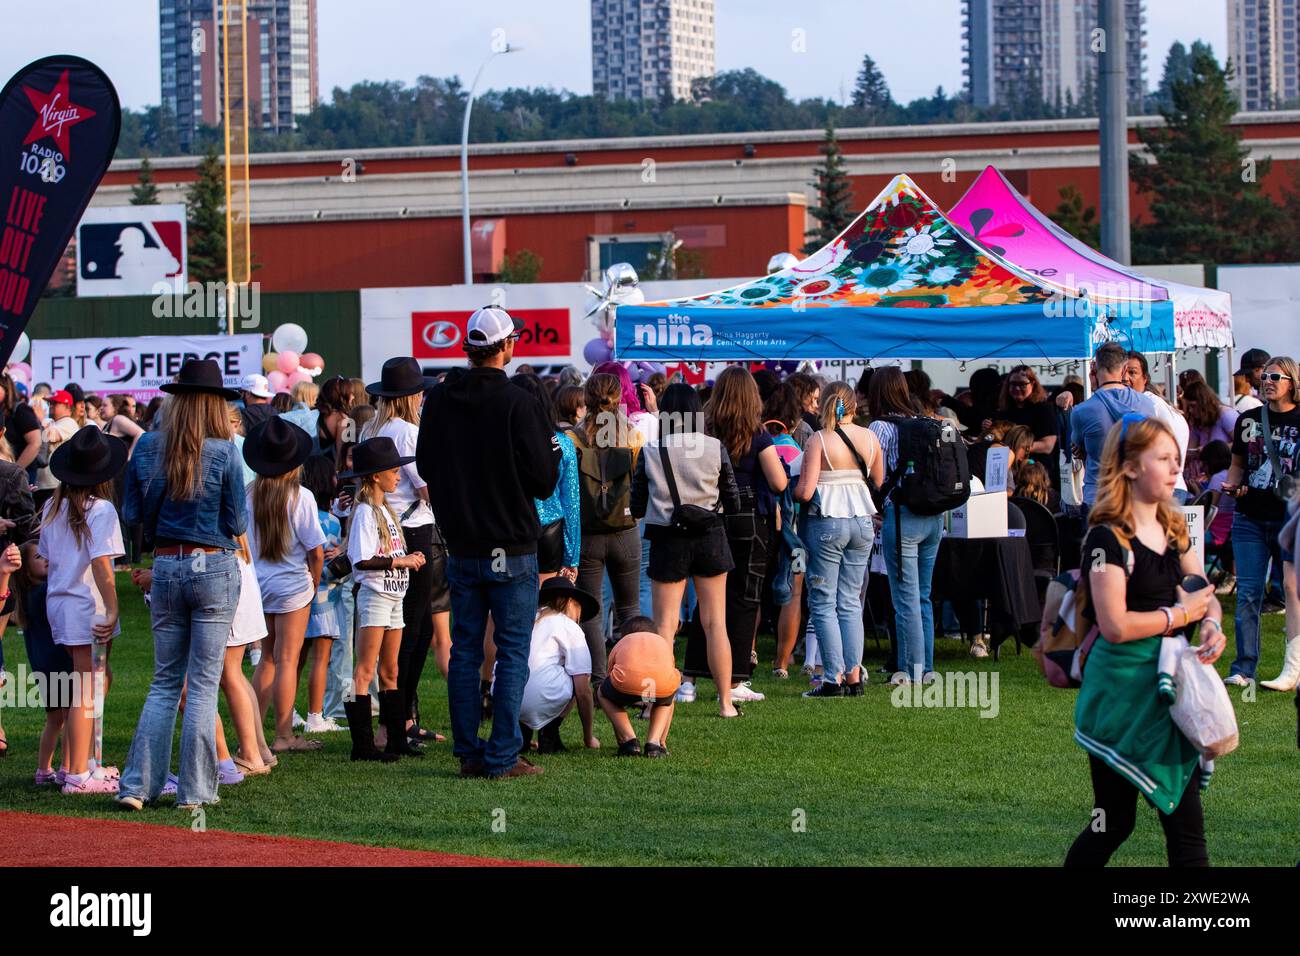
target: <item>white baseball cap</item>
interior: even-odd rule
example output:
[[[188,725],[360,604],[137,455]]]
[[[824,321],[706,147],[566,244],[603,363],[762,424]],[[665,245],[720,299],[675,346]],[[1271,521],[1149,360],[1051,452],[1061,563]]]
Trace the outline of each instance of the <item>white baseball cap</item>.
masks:
[[[465,345],[473,347],[483,347],[497,344],[524,328],[524,322],[513,318],[503,309],[489,306],[478,309],[470,317],[466,325]]]
[[[269,398],[273,397],[269,386],[269,382],[266,376],[258,374],[251,374],[244,377],[241,384],[241,390],[259,398]]]

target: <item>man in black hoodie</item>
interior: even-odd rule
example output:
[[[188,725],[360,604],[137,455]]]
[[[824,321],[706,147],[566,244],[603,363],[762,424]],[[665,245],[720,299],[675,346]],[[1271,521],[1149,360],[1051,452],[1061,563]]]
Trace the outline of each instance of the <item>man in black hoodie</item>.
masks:
[[[534,500],[549,498],[557,484],[561,454],[559,443],[537,398],[510,383],[503,369],[511,360],[521,324],[502,309],[486,306],[469,317],[463,345],[471,367],[454,370],[426,394],[417,447],[417,469],[427,484],[431,504],[448,549],[447,573],[452,603],[452,644],[447,681],[455,755],[461,760],[461,776],[515,777],[542,773],[519,755],[523,741],[518,722],[521,697],[529,674],[528,661],[538,593],[537,542],[541,531]],[[497,652],[492,701],[493,723],[489,740],[478,738],[482,703],[479,680],[488,612],[492,614]]]

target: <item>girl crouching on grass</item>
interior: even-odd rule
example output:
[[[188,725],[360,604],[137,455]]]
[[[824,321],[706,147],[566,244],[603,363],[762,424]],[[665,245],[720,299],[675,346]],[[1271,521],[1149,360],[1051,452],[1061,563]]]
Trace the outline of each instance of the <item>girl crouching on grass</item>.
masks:
[[[112,678],[107,661],[112,639],[120,633],[113,563],[125,553],[116,509],[112,502],[112,481],[127,461],[127,445],[95,429],[86,428],[60,445],[51,458],[50,470],[61,483],[44,509],[38,554],[48,562],[47,612],[54,643],[68,649],[80,684],[80,699],[72,701],[66,715],[67,772],[62,790],[63,794],[118,793],[118,772],[113,768],[90,767],[94,720],[93,661],[95,645],[103,645],[105,698]]]
[[[324,535],[320,528],[314,496],[300,484],[301,467],[311,453],[311,438],[305,431],[277,415],[255,427],[246,438],[243,453],[246,462],[258,475],[248,490],[249,542],[266,619],[267,635],[263,643],[263,655],[253,677],[262,719],[272,702],[275,708],[275,738],[270,750],[276,752],[314,750],[323,745],[318,741],[309,741],[293,732],[293,715],[298,686],[298,666],[312,606],[323,569]]]
[[[358,634],[352,686],[357,692],[370,687],[378,657],[380,718],[387,732],[385,751],[379,751],[374,744],[369,693],[358,693],[345,705],[352,741],[351,760],[393,762],[400,756],[423,756],[422,751],[411,748],[405,732],[406,713],[398,683],[398,660],[404,624],[402,610],[411,570],[418,570],[424,565],[424,553],[406,554],[400,521],[384,496],[397,488],[401,468],[415,459],[399,455],[391,437],[374,437],[353,447],[353,469],[339,475],[341,479],[360,479],[348,535],[347,551],[356,584],[356,611]]]
[[[70,700],[69,691],[73,663],[67,649],[54,643],[46,610],[48,563],[38,553],[40,540],[32,539],[21,545],[21,568],[13,572],[10,580],[15,593],[16,616],[22,631],[30,671],[34,678],[43,683],[46,717],[39,741],[34,783],[38,785],[52,784],[62,787],[65,781],[68,764],[66,740],[62,749],[61,764],[57,772],[53,766],[54,755],[65,735],[65,721]],[[0,557],[0,580],[5,576],[4,566],[10,562]]]
[[[600,602],[596,597],[580,589],[561,576],[543,582],[538,599],[539,610],[532,633],[528,667],[529,673],[520,704],[520,722],[524,743],[521,753],[529,749],[534,731],[538,733],[538,753],[553,753],[565,749],[560,739],[559,727],[576,702],[586,747],[597,750],[600,745],[593,732],[593,696],[590,684],[591,658],[580,622],[594,618],[600,611]]]

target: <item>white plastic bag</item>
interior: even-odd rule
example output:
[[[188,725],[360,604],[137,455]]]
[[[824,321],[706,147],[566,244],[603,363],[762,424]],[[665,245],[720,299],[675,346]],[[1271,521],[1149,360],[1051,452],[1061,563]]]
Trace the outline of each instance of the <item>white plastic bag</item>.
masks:
[[[1194,647],[1186,646],[1180,650],[1175,678],[1176,699],[1171,708],[1171,718],[1179,729],[1205,758],[1212,760],[1232,752],[1238,745],[1238,727],[1231,701],[1221,678],[1213,667],[1200,661]]]
[[[1060,473],[1061,477],[1060,498],[1062,504],[1077,507],[1083,505],[1083,490],[1085,463],[1062,448],[1060,455]]]

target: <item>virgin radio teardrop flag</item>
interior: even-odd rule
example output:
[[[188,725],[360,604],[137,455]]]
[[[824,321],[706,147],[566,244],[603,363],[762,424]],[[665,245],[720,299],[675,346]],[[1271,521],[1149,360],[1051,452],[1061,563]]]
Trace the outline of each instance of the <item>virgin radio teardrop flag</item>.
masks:
[[[37,60],[17,72],[0,91],[0,225],[0,367],[4,366],[115,152],[120,128],[120,106],[116,91],[106,74],[91,62],[73,55],[54,55]]]

